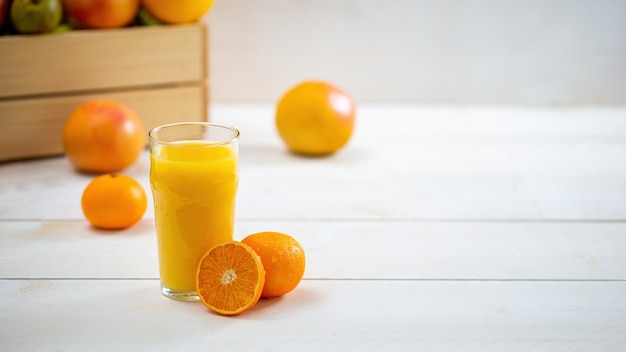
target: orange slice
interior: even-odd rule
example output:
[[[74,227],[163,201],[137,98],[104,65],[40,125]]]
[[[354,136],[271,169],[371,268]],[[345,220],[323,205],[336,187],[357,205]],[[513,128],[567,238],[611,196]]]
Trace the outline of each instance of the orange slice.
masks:
[[[237,315],[249,309],[257,303],[261,295],[265,280],[265,272],[261,260],[251,247],[241,242],[231,241],[212,247],[200,260],[197,271],[197,291],[201,301],[210,309],[222,315]]]

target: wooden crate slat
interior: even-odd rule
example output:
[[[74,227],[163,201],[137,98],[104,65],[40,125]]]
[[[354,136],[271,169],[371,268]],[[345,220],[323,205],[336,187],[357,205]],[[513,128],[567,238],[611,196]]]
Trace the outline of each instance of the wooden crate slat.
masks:
[[[15,159],[48,156],[62,153],[62,132],[65,122],[73,110],[82,103],[94,99],[113,99],[128,105],[139,115],[144,123],[146,131],[161,124],[180,121],[202,121],[207,120],[207,86],[203,83],[186,85],[155,88],[149,88],[126,91],[80,94],[26,99],[0,100],[0,162]]]
[[[200,81],[207,77],[207,27],[202,24],[179,26],[136,27],[108,30],[83,30],[53,35],[17,35],[0,37],[0,98],[114,88],[124,88],[169,83]]]

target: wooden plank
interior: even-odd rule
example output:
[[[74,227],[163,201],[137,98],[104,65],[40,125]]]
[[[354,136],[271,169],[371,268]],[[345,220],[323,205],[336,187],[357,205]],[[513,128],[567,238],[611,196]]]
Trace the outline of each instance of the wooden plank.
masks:
[[[161,297],[157,280],[0,280],[0,323],[3,349],[13,351],[51,351],[149,350],[153,351],[196,350],[204,346],[251,351],[286,350],[320,351],[349,350],[439,351],[443,350],[466,351],[624,351],[626,343],[626,282],[546,282],[404,281],[304,281],[294,291],[279,299],[264,300],[240,316],[228,318],[212,314],[200,303],[177,302]]]
[[[217,122],[229,123],[239,127],[242,134],[241,172],[242,176],[240,195],[249,206],[241,216],[258,219],[276,218],[341,219],[349,218],[408,219],[562,219],[626,220],[626,198],[623,191],[626,169],[626,111],[622,108],[541,109],[466,107],[364,106],[360,110],[353,138],[344,150],[328,158],[314,159],[297,157],[288,153],[277,134],[273,120],[273,106],[263,106],[215,108],[212,114]]]
[[[307,254],[306,279],[400,279],[453,280],[457,279],[504,280],[622,280],[626,279],[626,223],[481,223],[463,222],[455,223],[387,221],[243,221],[236,221],[235,239],[242,239],[249,234],[261,231],[281,231],[292,235],[300,242]],[[153,220],[144,220],[128,230],[118,232],[100,231],[93,228],[85,221],[57,221],[38,222],[0,221],[0,278],[158,278],[158,268],[155,231]],[[72,201],[78,205],[79,197]]]
[[[23,158],[38,157],[63,153],[61,135],[66,121],[74,109],[82,103],[94,99],[113,99],[126,104],[136,112],[144,123],[147,130],[164,123],[180,121],[207,121],[207,89],[203,82],[196,84],[145,88],[134,90],[115,91],[67,95],[26,99],[0,100],[0,161]]]
[[[240,176],[237,215],[239,219],[302,219],[464,220],[626,221],[626,198],[622,187],[626,181],[626,122],[623,110],[588,109],[565,111],[554,109],[508,110],[472,109],[403,108],[363,107],[353,139],[345,149],[328,158],[301,158],[288,153],[276,133],[270,106],[243,108],[235,107],[213,108],[211,121],[233,125],[241,131]],[[46,161],[46,180],[56,187],[37,187],[39,200],[32,203],[32,190],[39,182],[40,164],[9,164],[0,169],[0,193],[10,194],[15,205],[0,212],[0,219],[82,219],[80,209],[66,203],[70,197],[80,197],[83,177],[75,174],[64,159]],[[166,95],[147,103],[157,116],[178,116],[190,106],[181,104],[164,109],[160,104],[172,98]],[[128,171],[144,185],[149,185],[149,159],[147,151]],[[62,189],[67,197],[58,197],[57,192]]]
[[[307,268],[305,274],[306,278],[411,279],[445,280],[464,279],[497,280],[501,279],[542,280],[560,279],[573,280],[626,280],[626,223],[578,223],[506,222],[463,222],[379,221],[372,220],[354,221],[266,221],[238,221],[236,225],[236,236],[241,239],[248,234],[261,231],[278,231],[294,235],[307,251]]]
[[[524,145],[501,143],[464,142],[452,145],[416,142],[408,147],[390,143],[388,150],[403,150],[403,154],[388,153],[357,145],[356,139],[352,149],[329,159],[308,160],[288,154],[281,147],[252,148],[242,147],[239,200],[246,205],[238,215],[248,219],[381,219],[461,220],[466,219],[493,220],[600,220],[619,221],[626,220],[626,199],[624,195],[626,143],[610,143],[576,144],[552,142]]]
[[[503,141],[518,144],[540,143],[549,141],[577,143],[606,142],[623,142],[626,138],[626,109],[622,106],[580,106],[563,108],[552,107],[470,105],[439,105],[417,104],[396,105],[378,104],[359,104],[357,112],[357,119],[353,139],[345,150],[350,150],[351,146],[358,143],[358,149],[365,146],[364,142],[381,141],[371,146],[375,147],[392,142],[405,145],[420,142],[426,142],[443,144],[473,141],[480,141],[486,144]],[[217,104],[211,106],[212,113],[222,121],[247,127],[250,119],[263,120],[264,123],[256,125],[246,133],[248,143],[256,145],[262,144],[282,147],[273,124],[275,105],[271,104]],[[385,148],[377,148],[385,152]]]
[[[136,87],[156,84],[204,81],[207,76],[207,60],[206,53],[207,41],[206,26],[201,24],[179,26],[137,27],[107,30],[84,30],[56,35],[6,36],[0,38],[0,97],[12,97],[37,94],[72,92],[89,90]]]

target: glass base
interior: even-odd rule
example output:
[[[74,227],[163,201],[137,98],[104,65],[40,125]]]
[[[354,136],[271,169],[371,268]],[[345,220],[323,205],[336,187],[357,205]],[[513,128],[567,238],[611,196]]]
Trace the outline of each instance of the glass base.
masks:
[[[197,302],[200,300],[198,295],[196,291],[180,291],[174,290],[162,285],[161,287],[161,291],[164,296],[168,298],[181,301],[192,302]]]

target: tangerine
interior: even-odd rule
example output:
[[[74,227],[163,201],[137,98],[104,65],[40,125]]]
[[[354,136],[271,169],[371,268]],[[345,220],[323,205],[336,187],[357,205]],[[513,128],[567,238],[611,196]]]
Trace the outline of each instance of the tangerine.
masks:
[[[119,102],[107,100],[94,100],[80,105],[69,117],[64,127],[62,139],[64,151],[72,164],[78,169],[85,172],[100,173],[107,173],[120,171],[133,163],[144,148],[146,139],[142,122],[132,110]]]
[[[257,303],[261,296],[265,280],[265,272],[260,258],[248,245],[234,240],[213,246],[202,258],[198,265],[196,286],[201,302],[210,309],[222,315],[237,315],[249,309]]]
[[[85,217],[94,227],[111,230],[116,230],[128,228],[138,222],[142,217],[147,207],[147,200],[145,192],[143,188],[136,180],[129,176],[121,174],[113,173],[98,176],[89,183],[83,192],[81,206]]]
[[[176,24],[191,23],[199,21],[212,7],[214,3],[214,0],[181,0],[177,1],[167,0],[142,0],[142,3],[145,9],[155,18],[166,23]]]
[[[354,101],[347,93],[340,88],[330,83],[322,81],[304,81],[287,91],[279,100],[276,111],[275,122],[279,135],[291,151],[297,154],[316,156],[332,154],[342,148],[350,139],[354,129],[356,110]]]
[[[305,264],[306,260],[304,251],[300,244],[292,237],[286,234],[278,232],[259,232],[248,236],[241,241],[251,247],[260,257],[266,273],[265,285],[261,294],[262,298],[269,298],[281,296],[295,289],[301,280],[305,270]]]

